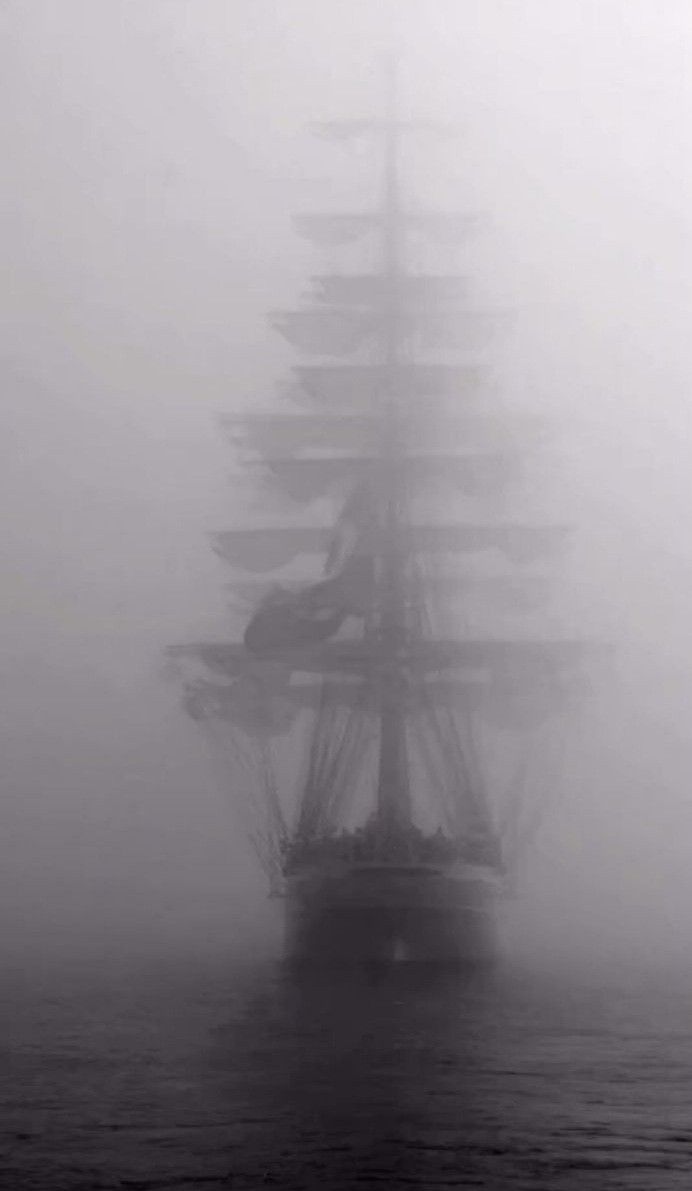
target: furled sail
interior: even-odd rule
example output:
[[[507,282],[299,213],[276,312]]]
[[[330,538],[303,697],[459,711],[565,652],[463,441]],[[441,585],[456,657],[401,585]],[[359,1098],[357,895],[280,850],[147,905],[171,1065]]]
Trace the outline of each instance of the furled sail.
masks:
[[[480,378],[478,370],[460,365],[409,363],[392,368],[386,365],[297,366],[293,370],[306,394],[315,401],[329,407],[341,409],[351,406],[372,408],[373,403],[385,400],[395,394],[398,400],[453,395],[462,398],[475,392]]]
[[[495,612],[526,611],[548,601],[548,578],[543,574],[524,575],[520,578],[515,575],[454,570],[435,569],[422,577],[418,585],[414,584],[406,594],[407,606],[417,607],[432,600],[439,602],[460,602],[462,606],[477,599],[485,609],[491,608]],[[275,585],[268,580],[256,577],[241,579],[235,578],[231,586],[233,593],[244,607],[258,607]],[[297,592],[308,586],[308,580],[294,582],[293,588]]]
[[[293,346],[309,354],[343,358],[354,354],[365,345],[370,346],[383,336],[386,328],[384,316],[376,311],[354,307],[332,308],[306,308],[293,311],[275,311],[270,316],[271,325]],[[401,334],[422,351],[441,351],[450,350],[471,351],[483,348],[496,336],[504,321],[499,315],[481,311],[465,311],[453,306],[445,310],[403,311],[399,317]]]
[[[529,563],[553,555],[561,548],[569,531],[566,527],[506,524],[459,523],[408,526],[402,533],[410,550],[422,553],[465,553],[496,549],[517,563]],[[321,554],[327,550],[332,531],[330,527],[304,526],[286,527],[257,527],[219,532],[213,535],[214,550],[225,560],[244,569],[261,572],[280,568],[302,554]]]
[[[316,449],[328,448],[338,452],[351,453],[372,450],[379,437],[380,429],[377,419],[368,413],[294,413],[289,414],[273,413],[227,417],[221,420],[231,442],[239,448],[246,448],[263,456],[282,455],[298,457]]]
[[[381,424],[374,412],[354,412],[308,413],[295,411],[290,413],[271,412],[226,416],[221,419],[221,424],[233,445],[254,451],[264,456],[300,456],[317,449],[329,449],[342,454],[371,454],[381,444]],[[540,419],[507,414],[491,416],[472,411],[452,415],[440,414],[432,418],[428,408],[411,408],[407,437],[421,449],[424,445],[431,450],[449,449],[454,444],[470,444],[465,448],[483,451],[514,451],[532,448],[540,444],[546,436],[546,427]]]
[[[216,720],[228,721],[252,736],[267,737],[285,734],[293,727],[299,714],[319,709],[324,693],[323,680],[290,681],[290,672],[274,674],[268,679],[254,663],[249,668],[233,678],[234,671],[225,679],[196,678],[185,685],[185,704],[188,714],[197,721]],[[558,714],[570,691],[570,683],[554,670],[549,676],[544,671],[541,684],[534,682],[528,689],[501,674],[422,680],[407,685],[402,692],[402,709],[408,717],[416,719],[440,708],[457,711],[505,727],[525,726],[544,722],[547,717]],[[374,713],[376,706],[372,688],[364,679],[341,675],[330,680],[330,701],[337,706],[351,710],[363,709]]]
[[[301,351],[313,354],[340,357],[351,355],[366,341],[370,341],[382,332],[382,320],[371,313],[346,307],[342,309],[311,309],[273,312],[270,316],[271,325],[290,343]]]
[[[425,488],[436,485],[451,486],[470,496],[481,494],[489,495],[503,490],[516,472],[517,460],[508,454],[469,452],[454,454],[409,454],[406,459],[407,480],[414,485],[421,485]],[[378,456],[361,454],[357,456],[319,456],[308,458],[287,458],[267,457],[264,462],[268,475],[284,493],[293,499],[307,501],[316,499],[353,482],[354,477],[375,480],[381,465]]]
[[[458,669],[487,670],[513,676],[529,677],[549,673],[551,667],[572,666],[584,657],[586,647],[579,641],[478,639],[469,640],[411,641],[397,652],[395,662],[402,671],[402,687],[421,676]],[[382,640],[375,635],[358,639],[346,639],[317,644],[302,641],[295,644],[277,645],[271,652],[272,659],[293,670],[306,673],[361,675],[377,672],[387,661]],[[253,670],[254,658],[244,645],[220,642],[192,644],[178,648],[177,655],[195,656],[210,668],[228,676],[240,675]]]

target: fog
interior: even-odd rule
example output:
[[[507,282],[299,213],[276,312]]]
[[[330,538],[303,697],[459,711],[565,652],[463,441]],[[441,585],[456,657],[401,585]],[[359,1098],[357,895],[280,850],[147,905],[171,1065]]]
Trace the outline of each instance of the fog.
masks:
[[[213,948],[264,937],[271,917],[261,877],[161,659],[167,643],[227,632],[227,572],[208,547],[208,531],[237,521],[238,498],[229,482],[231,458],[214,418],[268,394],[290,359],[266,327],[265,311],[295,301],[315,260],[291,237],[290,214],[331,202],[366,163],[311,140],[304,128],[311,120],[369,113],[380,103],[382,54],[396,43],[406,108],[461,123],[461,136],[411,165],[412,184],[488,216],[489,228],[471,261],[480,288],[514,317],[497,359],[507,397],[555,421],[555,453],[546,508],[578,526],[556,584],[579,631],[611,639],[617,651],[568,727],[559,795],[522,872],[523,900],[513,909],[522,938],[546,949],[568,934],[571,946],[682,958],[692,948],[692,777],[690,607],[692,603],[692,414],[690,410],[690,63],[692,12],[685,0],[446,0],[385,6],[366,0],[147,1],[35,0],[29,5],[7,0],[2,7],[3,253],[2,550],[6,563],[1,609],[3,795],[0,840],[0,919],[10,952],[40,954]]]

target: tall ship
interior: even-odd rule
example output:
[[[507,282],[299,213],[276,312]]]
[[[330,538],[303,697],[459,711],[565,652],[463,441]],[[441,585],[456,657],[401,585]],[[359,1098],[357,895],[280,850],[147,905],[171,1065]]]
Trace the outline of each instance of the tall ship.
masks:
[[[171,651],[186,667],[186,707],[229,761],[225,780],[234,801],[253,811],[249,837],[284,908],[286,959],[311,965],[405,962],[473,966],[494,958],[497,904],[521,825],[509,782],[507,804],[499,810],[493,787],[516,738],[553,711],[580,652],[580,643],[517,627],[517,612],[535,603],[545,561],[561,548],[566,528],[512,517],[510,498],[526,450],[541,428],[500,408],[477,360],[496,318],[473,305],[464,275],[415,269],[423,244],[463,245],[474,228],[473,217],[410,204],[400,177],[402,144],[411,136],[435,136],[446,130],[432,121],[400,118],[392,70],[383,118],[322,123],[315,131],[339,143],[368,137],[381,164],[381,200],[377,209],[300,215],[296,231],[321,248],[365,244],[371,267],[316,275],[299,309],[271,313],[272,326],[301,353],[279,409],[275,404],[224,420],[230,436],[258,472],[282,523],[237,525],[214,536],[215,551],[231,565],[248,611],[243,639],[182,644]],[[511,634],[492,624],[496,608],[512,609]]]

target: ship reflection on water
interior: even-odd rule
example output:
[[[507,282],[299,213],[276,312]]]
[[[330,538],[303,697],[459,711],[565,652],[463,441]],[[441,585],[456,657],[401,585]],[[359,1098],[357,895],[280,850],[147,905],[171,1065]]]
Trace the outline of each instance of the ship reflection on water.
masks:
[[[271,1143],[263,1147],[263,1181],[284,1187],[444,1185],[471,1171],[470,1157],[474,1144],[483,1149],[475,1079],[487,1063],[493,1035],[490,1020],[497,978],[490,975],[440,973],[405,964],[365,966],[361,972],[281,974],[270,997],[265,990],[248,1006],[259,1062],[268,1078],[263,1084],[263,1120],[273,1119]],[[230,1059],[235,1047],[235,1029],[220,1031]],[[498,1144],[494,1132],[488,1144]]]
[[[647,1047],[642,1045],[642,1025],[660,1029],[662,1004],[651,991],[625,992],[620,985],[581,987],[569,977],[545,979],[501,970],[452,974],[403,965],[367,968],[360,973],[280,976],[269,993],[266,987],[247,1002],[256,1063],[263,1074],[255,1128],[263,1182],[284,1187],[388,1187],[599,1188],[653,1185],[636,1181],[645,1172],[661,1187],[686,1186],[692,1162],[684,1140],[692,1138],[684,1122],[685,1065],[675,1047],[681,1036],[683,1001],[668,1000],[674,1016]],[[237,1023],[218,1032],[216,1062],[237,1058]],[[688,1064],[692,1045],[684,1036]]]
[[[291,975],[273,968],[191,968],[190,964],[163,972],[122,976],[3,989],[3,1007],[12,1016],[12,1081],[2,1092],[2,1186],[32,1190],[96,1191],[101,1188],[174,1189],[280,1187],[284,1189],[450,1187],[581,1189],[689,1187],[692,1173],[692,1134],[689,1127],[689,1072],[692,1059],[692,1019],[684,981],[656,988],[627,979],[595,983],[502,970],[481,974],[437,974],[400,965],[356,973]]]

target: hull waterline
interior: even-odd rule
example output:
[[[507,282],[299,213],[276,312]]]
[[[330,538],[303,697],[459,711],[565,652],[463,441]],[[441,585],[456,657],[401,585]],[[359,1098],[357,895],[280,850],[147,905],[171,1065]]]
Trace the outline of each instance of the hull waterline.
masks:
[[[495,894],[488,881],[468,875],[450,874],[414,866],[373,866],[348,868],[339,872],[317,871],[288,877],[285,904],[285,958],[291,966],[329,967],[347,965],[405,963],[465,968],[490,966],[495,957]]]

